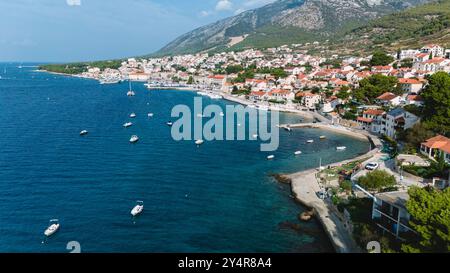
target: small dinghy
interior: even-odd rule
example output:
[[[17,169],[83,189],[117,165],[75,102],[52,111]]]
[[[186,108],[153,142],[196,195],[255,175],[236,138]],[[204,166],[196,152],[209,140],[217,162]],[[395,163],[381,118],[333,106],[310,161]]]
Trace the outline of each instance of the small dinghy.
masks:
[[[272,160],[276,157],[274,155],[270,155],[266,158],[269,160]]]
[[[53,235],[54,234],[59,230],[60,226],[58,219],[52,219],[51,221],[50,219],[50,224],[48,228],[45,230],[44,235],[48,237]]]
[[[301,151],[297,151],[293,154],[297,155],[301,155],[303,153]]]
[[[203,144],[204,142],[204,140],[198,139],[200,140],[196,140],[195,142],[196,146],[197,144],[198,146]]]
[[[258,137],[258,134],[254,134],[251,136],[255,139],[259,138]]]
[[[130,122],[126,122],[128,123],[123,124],[123,127],[127,128],[133,125],[134,124]]]
[[[131,118],[135,118],[136,116],[136,114],[135,113],[131,113],[129,117]]]
[[[340,146],[335,148],[337,149],[335,150],[342,151],[343,151],[347,149],[345,146]]]
[[[148,113],[148,117],[153,117],[155,115],[152,113]]]
[[[326,136],[320,136],[321,141],[322,140],[325,140],[326,138]]]
[[[141,214],[144,208],[144,204],[143,201],[136,201],[136,203],[135,207],[131,210],[131,214],[133,217],[138,215]]]
[[[83,130],[80,132],[80,136],[83,136],[88,134],[88,131],[87,130]]]
[[[307,143],[312,144],[310,143],[314,143],[314,140],[308,140]]]
[[[135,135],[131,136],[131,137],[129,141],[131,142],[129,143],[135,143],[139,141],[139,137]]]
[[[130,90],[130,91],[127,92],[127,96],[132,97],[130,96],[135,96],[135,92]]]
[[[170,121],[166,123],[166,125],[171,126],[173,125],[173,122],[170,122]]]
[[[224,116],[224,113],[222,112],[221,111],[219,115],[222,117]]]

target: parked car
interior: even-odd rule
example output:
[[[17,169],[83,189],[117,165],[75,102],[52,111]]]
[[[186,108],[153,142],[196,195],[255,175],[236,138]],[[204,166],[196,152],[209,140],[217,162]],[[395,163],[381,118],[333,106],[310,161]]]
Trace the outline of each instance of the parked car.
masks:
[[[368,163],[365,167],[367,170],[374,170],[378,169],[379,165],[377,162],[372,162]]]

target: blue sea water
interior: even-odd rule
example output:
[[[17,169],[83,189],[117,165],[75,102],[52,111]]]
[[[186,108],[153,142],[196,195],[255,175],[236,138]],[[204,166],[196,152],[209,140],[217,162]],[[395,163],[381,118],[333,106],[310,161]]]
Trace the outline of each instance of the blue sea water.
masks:
[[[195,93],[184,91],[147,91],[141,83],[132,83],[137,96],[129,99],[126,95],[128,84],[100,85],[96,81],[38,72],[27,64],[20,69],[17,64],[0,64],[0,252],[68,252],[65,247],[69,241],[79,241],[83,252],[331,252],[330,242],[317,222],[302,223],[296,217],[304,209],[292,199],[289,186],[276,183],[268,174],[280,172],[286,173],[317,167],[321,157],[324,164],[350,158],[369,150],[368,142],[317,129],[297,129],[290,132],[280,131],[280,148],[274,153],[276,160],[266,161],[268,153],[261,152],[258,141],[223,141],[207,142],[198,148],[192,141],[177,142],[171,139],[170,128],[164,124],[169,120],[172,107],[178,104],[192,105]],[[61,229],[44,243],[43,232],[52,218],[59,218]],[[137,200],[145,201],[145,209],[142,215],[133,220],[129,212]],[[135,125],[127,129],[122,127],[131,112],[136,112]],[[282,122],[298,122],[300,117],[290,114],[281,114]],[[203,105],[214,103],[223,107],[231,102],[203,98]],[[135,133],[142,139],[135,145],[130,144],[128,140]],[[347,151],[336,153],[335,146],[348,146]],[[79,132],[84,129],[90,131],[86,137],[80,137]],[[304,151],[300,157],[292,156],[295,150]],[[327,141],[318,141],[319,135],[327,135]],[[307,139],[316,139],[315,144],[305,144]],[[146,117],[149,112],[155,113],[153,118]]]

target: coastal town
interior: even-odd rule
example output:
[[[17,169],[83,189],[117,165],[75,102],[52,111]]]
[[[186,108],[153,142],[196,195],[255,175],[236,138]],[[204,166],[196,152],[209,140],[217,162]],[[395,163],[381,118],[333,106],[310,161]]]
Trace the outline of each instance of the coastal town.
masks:
[[[355,159],[280,178],[291,183],[296,198],[310,208],[311,212],[298,217],[307,221],[315,214],[323,224],[337,252],[360,252],[369,241],[384,240],[381,244],[384,251],[415,249],[422,243],[418,229],[421,223],[410,224],[415,212],[410,211],[412,204],[410,193],[419,196],[418,189],[433,188],[439,193],[450,186],[450,143],[448,125],[448,120],[441,110],[447,107],[433,92],[439,92],[443,81],[450,81],[450,50],[434,43],[415,49],[405,49],[394,52],[375,51],[372,55],[360,57],[334,55],[322,58],[319,54],[309,54],[310,49],[320,47],[319,41],[308,44],[288,45],[261,50],[249,49],[238,52],[204,53],[156,58],[129,58],[113,68],[91,67],[75,76],[99,80],[101,84],[113,84],[123,81],[143,82],[148,89],[170,89],[195,90],[201,95],[225,99],[254,107],[260,110],[292,112],[310,116],[314,122],[307,124],[287,124],[279,126],[286,129],[308,127],[332,130],[370,140],[373,148],[370,152]],[[367,214],[366,220],[354,219],[353,214]],[[361,200],[370,200],[363,204]]]

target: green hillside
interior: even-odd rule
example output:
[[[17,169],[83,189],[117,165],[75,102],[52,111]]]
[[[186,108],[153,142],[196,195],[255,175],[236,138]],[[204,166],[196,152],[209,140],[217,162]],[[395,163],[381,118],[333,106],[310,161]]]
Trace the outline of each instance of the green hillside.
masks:
[[[437,2],[416,7],[382,17],[369,22],[366,26],[357,28],[349,32],[344,38],[343,43],[349,45],[353,48],[371,50],[378,47],[382,47],[390,50],[394,50],[409,47],[416,48],[428,43],[437,43],[443,46],[450,47],[450,0],[441,0]],[[336,44],[337,47],[342,46],[342,41]]]

